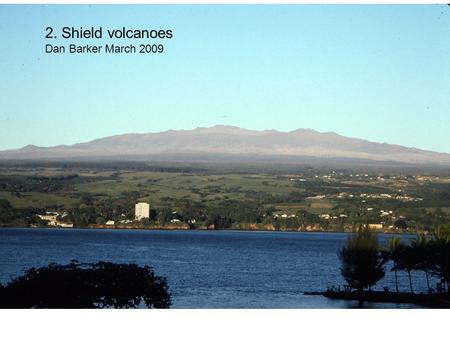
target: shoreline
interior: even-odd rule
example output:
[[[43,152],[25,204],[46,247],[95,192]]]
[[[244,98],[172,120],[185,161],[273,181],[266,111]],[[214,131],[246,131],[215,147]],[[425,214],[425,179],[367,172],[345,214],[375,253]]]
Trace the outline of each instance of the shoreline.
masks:
[[[126,226],[98,225],[93,225],[82,227],[71,227],[45,226],[47,227],[39,226],[13,226],[0,224],[0,229],[44,229],[67,230],[134,230],[157,231],[190,231],[213,232],[252,232],[275,233],[320,233],[343,234],[347,234],[354,233],[351,231],[336,231],[312,230],[308,231],[282,230],[256,229],[239,229],[235,228],[231,229],[215,229],[201,228],[191,229],[187,226],[183,227],[169,226]],[[416,232],[404,232],[380,231],[376,234],[399,235],[416,235]]]
[[[348,300],[364,302],[397,303],[395,304],[414,304],[428,307],[429,308],[439,308],[446,309],[450,308],[450,294],[446,293],[418,293],[402,292],[380,291],[364,291],[360,292],[356,291],[336,291],[329,290],[322,292],[304,292],[304,295],[316,296],[320,295],[330,299],[339,300]]]

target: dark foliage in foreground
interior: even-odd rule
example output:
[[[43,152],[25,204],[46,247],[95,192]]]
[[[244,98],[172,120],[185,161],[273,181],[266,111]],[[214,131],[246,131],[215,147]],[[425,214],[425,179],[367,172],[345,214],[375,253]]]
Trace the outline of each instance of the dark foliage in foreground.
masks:
[[[339,253],[339,257],[342,263],[341,270],[342,275],[352,289],[354,288],[360,291],[375,284],[384,277],[384,268],[383,266],[385,262],[378,250],[378,242],[376,234],[372,233],[367,229],[361,229],[357,232],[349,237],[346,244]]]
[[[171,299],[167,283],[165,278],[155,276],[152,268],[148,266],[141,267],[134,264],[118,264],[107,262],[100,262],[92,264],[82,264],[72,260],[71,264],[63,265],[51,264],[46,267],[28,269],[25,274],[13,280],[8,285],[0,287],[0,308],[136,308],[143,302],[147,308],[169,308],[171,304]]]
[[[399,293],[397,271],[405,271],[408,275],[410,294],[414,293],[411,271],[423,271],[429,294],[435,293],[440,294],[446,292],[450,296],[450,226],[437,228],[439,229],[431,237],[421,234],[409,243],[403,243],[399,237],[395,236],[390,238],[387,247],[379,249],[376,234],[367,229],[360,229],[357,233],[350,235],[345,246],[339,252],[339,257],[341,261],[341,273],[350,288],[360,291],[374,284],[384,276],[384,264],[391,260],[393,264],[392,270],[395,274],[396,292]],[[430,276],[436,277],[440,280],[434,289],[430,282]]]

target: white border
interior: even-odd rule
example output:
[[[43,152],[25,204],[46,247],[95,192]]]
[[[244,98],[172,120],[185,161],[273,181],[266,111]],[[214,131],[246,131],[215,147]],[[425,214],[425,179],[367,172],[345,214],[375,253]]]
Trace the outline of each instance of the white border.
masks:
[[[43,337],[47,338],[86,337],[205,337],[211,338],[222,337],[232,338],[243,337],[247,338],[260,337],[328,337],[332,338],[343,337],[373,338],[390,337],[430,337],[445,336],[448,330],[448,320],[449,310],[433,310],[426,310],[0,310],[0,336],[5,337]],[[248,0],[244,1],[230,0],[215,1],[211,0],[170,0],[164,1],[152,0],[138,1],[100,0],[56,1],[22,0],[10,1],[0,0],[0,4],[187,4],[445,4],[449,1],[418,1],[396,0],[392,2],[387,0],[371,2],[367,1],[294,1],[284,0],[277,2],[266,0]]]
[[[2,337],[44,337],[48,338],[115,337],[193,337],[197,338],[204,337],[212,338],[221,337],[231,338],[292,337],[345,337],[372,338],[409,337],[432,337],[445,336],[447,332],[447,320],[449,312],[445,310],[8,310],[0,310],[1,331]]]

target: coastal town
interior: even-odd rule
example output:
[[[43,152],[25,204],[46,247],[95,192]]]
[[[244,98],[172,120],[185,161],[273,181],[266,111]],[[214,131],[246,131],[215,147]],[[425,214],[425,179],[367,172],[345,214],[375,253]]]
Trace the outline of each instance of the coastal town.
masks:
[[[69,214],[66,212],[61,213],[57,211],[48,211],[44,214],[37,214],[36,216],[41,220],[48,223],[46,224],[49,226],[65,228],[73,228],[75,224],[62,221]],[[119,224],[129,224],[135,221],[141,221],[145,219],[149,219],[150,211],[150,204],[141,202],[135,204],[135,216],[134,220],[127,219],[121,220],[117,222]],[[115,220],[108,220],[103,224],[107,226],[113,226],[117,224]],[[122,216],[125,217],[124,213]]]
[[[239,173],[227,168],[216,169],[164,167],[146,168],[115,168],[109,167],[93,168],[91,164],[89,168],[42,168],[38,170],[0,170],[0,207],[2,211],[1,226],[57,227],[62,228],[102,228],[214,230],[313,231],[327,231],[350,232],[362,226],[381,232],[429,232],[439,226],[450,222],[450,179],[447,173],[399,172],[379,172],[343,169],[326,170],[307,167],[298,169],[293,173],[289,167],[278,173]]]

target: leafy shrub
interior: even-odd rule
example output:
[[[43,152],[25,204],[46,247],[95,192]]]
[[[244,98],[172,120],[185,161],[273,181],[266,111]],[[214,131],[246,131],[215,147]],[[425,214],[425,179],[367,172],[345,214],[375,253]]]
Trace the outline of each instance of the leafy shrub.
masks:
[[[136,308],[143,302],[147,308],[169,308],[171,304],[171,299],[167,283],[165,278],[155,276],[152,268],[148,266],[141,267],[134,264],[117,264],[109,262],[102,262],[87,264],[82,264],[72,260],[70,264],[65,265],[51,264],[45,267],[28,269],[24,275],[14,279],[8,284],[0,288],[0,308]]]

